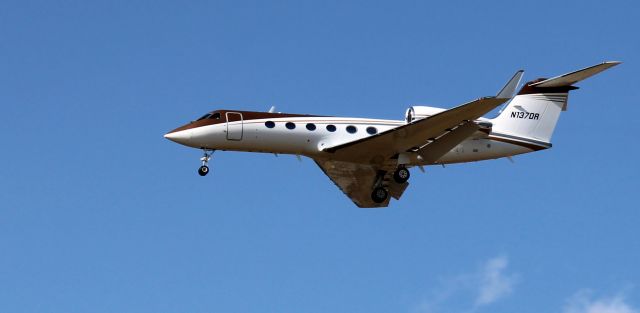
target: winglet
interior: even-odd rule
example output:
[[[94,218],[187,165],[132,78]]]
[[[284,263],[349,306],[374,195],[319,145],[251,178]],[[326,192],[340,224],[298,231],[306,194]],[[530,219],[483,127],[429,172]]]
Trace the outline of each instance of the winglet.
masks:
[[[496,96],[496,98],[507,99],[508,99],[512,98],[516,90],[516,89],[519,84],[524,72],[523,70],[518,70],[513,76],[505,86],[500,90]]]
[[[602,63],[562,75],[540,81],[530,84],[530,86],[537,87],[559,87],[570,86],[580,81],[590,77],[603,71],[610,68],[622,63],[618,61],[607,61]]]

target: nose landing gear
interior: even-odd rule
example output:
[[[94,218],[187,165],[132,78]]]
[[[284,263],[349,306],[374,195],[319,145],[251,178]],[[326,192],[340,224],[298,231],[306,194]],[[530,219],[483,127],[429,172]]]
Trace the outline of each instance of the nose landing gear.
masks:
[[[198,172],[200,176],[204,176],[208,174],[209,170],[208,166],[204,165],[202,165],[198,170]]]
[[[198,174],[201,176],[206,176],[209,172],[209,170],[208,163],[211,158],[213,153],[216,150],[211,150],[203,149],[204,154],[202,158],[200,159],[202,163],[202,164],[198,170]],[[209,154],[208,150],[209,151],[211,152]]]

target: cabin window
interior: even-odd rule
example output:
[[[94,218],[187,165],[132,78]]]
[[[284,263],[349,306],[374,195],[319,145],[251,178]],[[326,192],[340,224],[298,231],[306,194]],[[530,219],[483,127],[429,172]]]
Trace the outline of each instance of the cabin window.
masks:
[[[296,125],[295,124],[291,122],[287,122],[285,125],[286,128],[292,130],[296,128]]]
[[[309,131],[313,131],[316,130],[316,125],[312,123],[308,123],[307,125],[306,123],[306,127]]]
[[[377,133],[378,132],[376,128],[374,127],[367,127],[367,130],[366,128],[367,133],[373,135]]]
[[[346,127],[346,131],[349,133],[353,134],[357,132],[357,128],[355,126],[351,125],[350,125]]]
[[[215,119],[219,119],[221,118],[221,114],[217,112],[215,113],[213,113],[210,117],[210,118]]]
[[[265,121],[265,126],[268,128],[273,128],[275,127],[275,123],[272,121],[267,121],[266,123]]]
[[[327,125],[326,128],[329,132],[335,132],[336,130],[336,126],[334,125]]]

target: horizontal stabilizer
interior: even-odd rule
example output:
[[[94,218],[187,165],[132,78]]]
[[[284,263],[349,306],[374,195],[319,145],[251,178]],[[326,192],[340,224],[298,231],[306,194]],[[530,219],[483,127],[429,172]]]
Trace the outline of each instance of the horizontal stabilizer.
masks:
[[[600,64],[589,67],[576,71],[555,77],[531,84],[529,86],[536,87],[559,87],[570,86],[580,81],[590,77],[603,71],[608,69],[621,63],[622,62],[616,61],[608,61]]]

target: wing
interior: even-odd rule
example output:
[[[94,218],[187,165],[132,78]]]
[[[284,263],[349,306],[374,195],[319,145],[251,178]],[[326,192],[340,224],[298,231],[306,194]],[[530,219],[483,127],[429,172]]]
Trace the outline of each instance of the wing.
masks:
[[[490,97],[482,98],[442,112],[372,136],[324,149],[329,154],[321,159],[314,159],[324,172],[357,206],[362,208],[385,207],[389,205],[390,198],[381,203],[374,202],[371,198],[371,194],[374,188],[381,186],[387,189],[391,197],[399,199],[409,185],[408,183],[398,184],[391,177],[399,162],[393,158],[399,153],[410,150],[419,154],[426,160],[431,160],[435,161],[479,128],[473,121],[510,99],[522,76],[522,71],[518,71],[498,94],[496,97]]]
[[[409,183],[399,184],[394,181],[390,176],[395,165],[389,164],[381,167],[377,167],[369,164],[362,164],[350,162],[327,160],[321,160],[315,159],[316,162],[323,171],[341,190],[346,195],[360,208],[368,208],[387,207],[389,203],[389,199],[382,203],[376,203],[372,201],[371,196],[373,186],[377,183],[378,177],[382,177],[382,185],[388,188],[390,196],[396,199],[400,198]]]
[[[372,164],[381,164],[396,154],[410,150],[416,150],[430,142],[434,142],[438,138],[452,132],[456,128],[480,117],[508,100],[508,98],[485,97],[436,114],[372,136],[324,149],[324,151],[333,153],[332,159],[343,160],[357,163]]]

